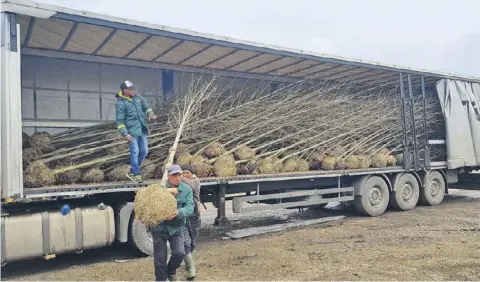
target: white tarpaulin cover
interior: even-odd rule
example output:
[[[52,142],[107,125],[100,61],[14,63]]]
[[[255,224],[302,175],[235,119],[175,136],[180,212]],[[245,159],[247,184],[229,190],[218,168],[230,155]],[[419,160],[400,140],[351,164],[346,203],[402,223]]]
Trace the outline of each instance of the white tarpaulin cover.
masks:
[[[448,169],[453,169],[466,166],[476,166],[480,164],[480,84],[447,79],[443,79],[438,81],[436,86],[446,124],[446,137]]]

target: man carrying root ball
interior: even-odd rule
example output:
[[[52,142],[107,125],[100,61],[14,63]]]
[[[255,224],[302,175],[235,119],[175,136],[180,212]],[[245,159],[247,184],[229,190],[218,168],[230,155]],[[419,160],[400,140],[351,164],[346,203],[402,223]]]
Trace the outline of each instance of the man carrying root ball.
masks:
[[[184,238],[185,250],[186,255],[184,260],[187,272],[187,280],[191,281],[196,278],[196,272],[195,265],[193,257],[193,252],[196,246],[196,240],[201,223],[200,212],[200,194],[201,184],[199,179],[194,173],[194,167],[191,165],[182,165],[183,175],[181,181],[187,184],[192,188],[195,205],[194,212],[191,217],[187,218],[186,225],[182,229],[182,233]]]
[[[171,165],[168,169],[168,178],[167,185],[168,191],[174,195],[177,202],[177,211],[159,224],[151,229],[153,239],[154,255],[154,265],[156,281],[170,281],[177,281],[176,272],[180,266],[185,256],[184,240],[182,234],[182,228],[186,223],[186,219],[190,217],[194,211],[194,202],[192,189],[186,184],[180,181],[183,172],[180,166],[176,165]],[[171,252],[171,257],[167,265],[167,240],[170,244]]]

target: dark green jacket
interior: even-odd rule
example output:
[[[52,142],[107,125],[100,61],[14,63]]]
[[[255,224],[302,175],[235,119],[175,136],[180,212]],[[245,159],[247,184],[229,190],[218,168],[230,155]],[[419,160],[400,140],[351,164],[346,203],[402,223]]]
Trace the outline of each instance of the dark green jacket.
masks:
[[[139,136],[149,133],[148,125],[147,116],[153,115],[153,111],[148,105],[147,101],[143,97],[136,95],[131,98],[123,96],[121,90],[116,96],[117,100],[116,105],[116,124],[119,131],[123,135],[128,133],[133,136]]]
[[[186,220],[193,214],[194,210],[194,204],[192,188],[185,183],[181,182],[178,188],[179,193],[175,196],[177,203],[178,215],[174,219],[162,222],[158,225],[154,227],[152,231],[159,232],[166,230],[171,235],[178,231],[182,226],[186,224]],[[167,187],[171,187],[171,186],[167,181]]]

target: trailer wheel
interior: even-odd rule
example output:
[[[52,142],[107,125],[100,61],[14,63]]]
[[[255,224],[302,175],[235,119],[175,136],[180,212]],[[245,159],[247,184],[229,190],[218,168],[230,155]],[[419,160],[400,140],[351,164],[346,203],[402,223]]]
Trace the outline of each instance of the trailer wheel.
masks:
[[[130,240],[135,248],[144,254],[149,256],[153,256],[153,242],[151,232],[148,231],[146,227],[141,221],[137,219],[133,219],[131,224],[130,233]]]
[[[431,171],[426,174],[425,178],[424,185],[420,191],[420,202],[425,205],[433,206],[440,205],[444,199],[445,193],[445,189],[446,185],[443,177],[440,172],[436,171]]]
[[[376,176],[372,176],[362,183],[360,188],[362,192],[361,195],[355,196],[355,202],[354,204],[357,211],[365,215],[372,216],[378,216],[384,213],[388,205],[389,201],[389,191],[387,183],[380,177]]]
[[[391,207],[397,210],[404,211],[413,209],[417,205],[419,197],[420,191],[419,184],[415,176],[409,173],[402,174],[398,174],[395,178],[394,185],[394,190],[391,196]]]

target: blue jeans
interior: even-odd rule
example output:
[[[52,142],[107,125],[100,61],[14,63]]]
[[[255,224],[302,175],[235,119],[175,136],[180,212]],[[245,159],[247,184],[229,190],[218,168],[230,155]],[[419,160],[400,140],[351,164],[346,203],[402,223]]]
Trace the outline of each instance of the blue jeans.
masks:
[[[147,138],[145,134],[141,135],[143,136],[133,136],[133,139],[129,142],[130,150],[130,160],[131,168],[130,172],[135,174],[136,175],[140,175],[141,173],[140,167],[143,161],[146,157],[148,153],[148,147]]]

